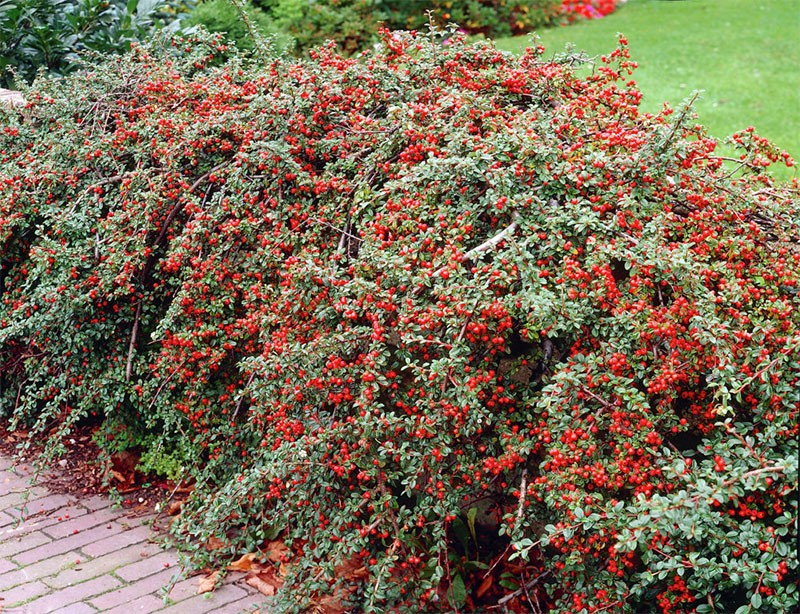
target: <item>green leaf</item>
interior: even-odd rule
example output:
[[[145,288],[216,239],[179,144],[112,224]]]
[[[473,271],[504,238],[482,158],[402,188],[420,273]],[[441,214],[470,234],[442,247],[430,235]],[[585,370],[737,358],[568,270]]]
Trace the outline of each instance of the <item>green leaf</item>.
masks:
[[[466,601],[467,593],[464,581],[460,574],[456,574],[452,577],[450,591],[451,605],[457,608],[462,607]]]
[[[753,607],[757,610],[761,609],[762,602],[762,598],[760,592],[755,592],[751,597],[750,602]]]
[[[460,518],[457,518],[453,521],[452,526],[453,532],[466,555],[469,551],[469,535],[466,527],[464,523]]]
[[[519,584],[515,581],[511,579],[502,579],[499,581],[499,585],[509,590],[513,591],[519,589]]]
[[[772,571],[777,571],[779,567],[779,562],[777,559],[771,558],[766,562],[767,568],[771,570]]]
[[[471,507],[467,513],[467,520],[470,533],[477,547],[478,543],[475,527],[475,522],[478,510],[477,507]]]

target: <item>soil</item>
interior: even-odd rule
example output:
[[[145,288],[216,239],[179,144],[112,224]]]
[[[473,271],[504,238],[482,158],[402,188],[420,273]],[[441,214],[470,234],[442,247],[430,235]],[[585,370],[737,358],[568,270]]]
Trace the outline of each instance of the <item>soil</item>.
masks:
[[[102,495],[111,497],[132,515],[158,514],[158,518],[168,518],[178,512],[188,490],[156,476],[147,476],[136,469],[139,462],[138,453],[127,451],[111,455],[104,455],[94,440],[94,429],[90,427],[80,427],[63,440],[66,454],[53,460],[40,470],[39,482],[55,493],[69,494],[78,498]],[[21,431],[10,432],[0,424],[0,454],[17,459],[18,464],[25,464],[35,467],[44,447],[39,441],[32,442],[30,447],[21,457],[17,446],[28,439],[28,433]]]

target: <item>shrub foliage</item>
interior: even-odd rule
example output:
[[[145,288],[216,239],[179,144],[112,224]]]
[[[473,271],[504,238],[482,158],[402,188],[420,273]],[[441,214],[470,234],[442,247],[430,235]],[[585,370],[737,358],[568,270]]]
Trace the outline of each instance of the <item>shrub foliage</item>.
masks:
[[[57,440],[80,420],[98,421],[107,447],[141,446],[150,465],[186,471],[197,485],[173,532],[200,564],[233,558],[277,538],[285,542],[279,606],[341,605],[365,611],[503,606],[564,612],[607,610],[785,611],[797,605],[797,421],[800,404],[799,218],[797,184],[775,184],[764,169],[782,155],[749,130],[733,136],[743,155],[727,167],[688,108],[642,115],[624,41],[586,77],[573,56],[544,61],[538,48],[519,58],[435,33],[385,34],[378,50],[347,60],[327,48],[304,60],[279,58],[251,67],[210,36],[138,48],[82,74],[37,84],[22,115],[3,111],[0,169],[0,413]]]

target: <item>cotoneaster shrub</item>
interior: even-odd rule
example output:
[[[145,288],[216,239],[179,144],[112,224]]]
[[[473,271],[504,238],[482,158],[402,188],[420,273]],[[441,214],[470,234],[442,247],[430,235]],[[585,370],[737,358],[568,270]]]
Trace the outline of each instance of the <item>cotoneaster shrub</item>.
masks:
[[[140,445],[152,466],[186,469],[197,485],[172,532],[199,565],[223,563],[279,539],[288,546],[281,557],[265,551],[283,585],[275,609],[342,608],[358,611],[483,609],[499,604],[513,611],[787,611],[797,607],[797,423],[800,395],[798,184],[776,184],[765,169],[783,156],[749,129],[733,137],[742,155],[726,166],[688,108],[642,115],[624,40],[587,78],[576,75],[577,58],[544,61],[538,48],[518,57],[435,33],[385,34],[379,49],[351,60],[322,48],[306,60],[279,58],[250,66],[213,37],[146,46],[63,80],[38,81],[22,114],[4,110],[0,153],[0,410],[6,420],[57,440],[80,420],[101,423],[108,448]]]

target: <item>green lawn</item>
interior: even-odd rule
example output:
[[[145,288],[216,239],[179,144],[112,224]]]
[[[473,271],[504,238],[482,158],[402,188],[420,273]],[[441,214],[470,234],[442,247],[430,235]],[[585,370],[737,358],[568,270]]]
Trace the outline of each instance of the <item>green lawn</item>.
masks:
[[[634,76],[643,94],[643,109],[656,112],[666,100],[674,107],[697,90],[703,91],[695,107],[701,121],[713,136],[723,138],[752,124],[758,132],[789,152],[800,165],[800,3],[796,0],[629,0],[617,12],[605,18],[538,32],[548,54],[563,51],[568,42],[592,55],[605,54],[614,47],[617,33],[623,33],[629,40],[631,56],[640,65]],[[531,44],[528,36],[496,40],[497,47],[518,53]],[[784,169],[775,174],[785,179],[798,172]]]

